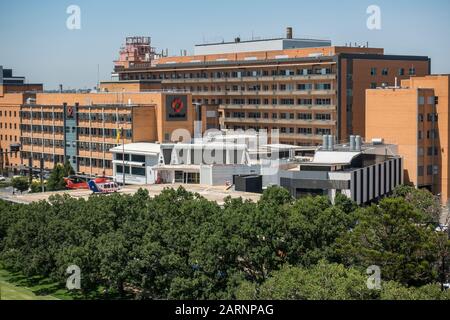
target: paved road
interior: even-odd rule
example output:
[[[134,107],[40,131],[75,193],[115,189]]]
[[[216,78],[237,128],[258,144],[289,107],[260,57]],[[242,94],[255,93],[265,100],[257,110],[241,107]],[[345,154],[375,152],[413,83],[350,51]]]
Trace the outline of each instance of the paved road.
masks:
[[[233,198],[237,198],[241,197],[248,200],[258,201],[261,195],[257,194],[240,192],[230,190],[226,191],[224,187],[216,187],[196,185],[188,185],[175,184],[171,185],[158,185],[136,186],[127,186],[119,192],[123,194],[133,194],[141,188],[147,189],[152,197],[160,194],[163,189],[168,188],[173,188],[177,189],[179,186],[183,186],[187,190],[191,192],[197,193],[209,200],[215,201],[220,205],[224,203],[224,198],[230,196]],[[92,192],[88,190],[78,190],[42,193],[18,195],[12,195],[12,189],[8,192],[0,192],[0,199],[17,203],[27,204],[38,201],[47,200],[50,196],[58,194],[67,194],[75,198],[87,198],[92,195]]]

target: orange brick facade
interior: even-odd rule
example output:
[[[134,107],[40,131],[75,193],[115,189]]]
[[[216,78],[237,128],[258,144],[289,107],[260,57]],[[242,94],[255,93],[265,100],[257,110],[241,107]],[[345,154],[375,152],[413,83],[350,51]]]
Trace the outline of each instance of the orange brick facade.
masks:
[[[351,134],[365,135],[365,89],[386,85],[394,85],[395,79],[399,81],[410,77],[427,75],[430,71],[430,61],[428,57],[396,56],[384,55],[384,49],[370,48],[332,47],[293,49],[277,51],[253,52],[196,56],[168,57],[159,59],[156,64],[137,63],[118,66],[115,70],[121,81],[160,81],[163,89],[174,89],[192,92],[193,102],[206,106],[212,110],[216,107],[219,117],[220,128],[231,129],[279,130],[281,143],[309,146],[321,144],[323,135],[330,134],[336,135],[340,141],[345,142]]]
[[[450,76],[427,76],[413,78],[401,82],[402,87],[371,90],[367,90],[366,126],[367,138],[384,138],[386,142],[398,144],[400,154],[405,158],[405,182],[415,186],[428,188],[436,194],[440,194],[443,204],[448,203],[450,197],[449,172],[449,102]]]

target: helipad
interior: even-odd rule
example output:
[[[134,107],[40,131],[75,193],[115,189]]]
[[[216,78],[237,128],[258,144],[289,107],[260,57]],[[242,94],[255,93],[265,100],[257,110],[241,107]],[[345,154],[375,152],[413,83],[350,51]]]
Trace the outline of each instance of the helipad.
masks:
[[[237,198],[241,197],[247,200],[258,201],[261,195],[252,193],[239,192],[232,190],[227,190],[223,187],[217,187],[197,185],[175,184],[166,184],[162,185],[131,186],[127,186],[119,192],[123,194],[133,194],[139,190],[140,188],[148,190],[151,197],[153,197],[160,194],[165,188],[172,188],[176,189],[181,186],[188,191],[199,194],[210,201],[214,201],[221,205],[224,203],[224,199],[229,196],[233,198]],[[27,204],[43,200],[48,200],[50,196],[60,194],[60,195],[67,194],[74,198],[89,198],[93,193],[89,190],[70,190],[72,191],[49,192],[32,194],[16,195],[1,193],[0,198],[7,201],[18,203]]]

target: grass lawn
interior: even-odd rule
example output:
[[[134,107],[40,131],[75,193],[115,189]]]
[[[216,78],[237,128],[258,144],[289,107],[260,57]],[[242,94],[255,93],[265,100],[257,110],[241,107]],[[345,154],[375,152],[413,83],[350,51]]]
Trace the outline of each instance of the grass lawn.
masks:
[[[60,289],[54,284],[44,280],[36,281],[36,279],[28,279],[20,275],[11,273],[0,268],[0,300],[50,300],[71,299],[66,290]]]

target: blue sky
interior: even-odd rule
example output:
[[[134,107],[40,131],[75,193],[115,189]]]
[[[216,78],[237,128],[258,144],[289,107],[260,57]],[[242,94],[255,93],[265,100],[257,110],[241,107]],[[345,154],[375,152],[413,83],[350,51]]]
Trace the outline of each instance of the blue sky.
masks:
[[[97,65],[100,65],[100,80],[109,79],[118,50],[126,36],[133,35],[151,36],[157,49],[169,48],[169,54],[178,54],[182,48],[192,53],[195,44],[205,41],[230,40],[237,36],[244,38],[259,37],[280,36],[284,34],[286,26],[292,26],[296,37],[308,36],[331,39],[335,45],[342,45],[348,42],[370,43],[373,47],[384,47],[387,53],[402,54],[429,55],[432,59],[432,73],[450,73],[450,0],[339,0],[306,1],[298,0],[192,0],[188,1],[176,0],[157,1],[149,0],[69,0],[18,0],[12,1],[0,0],[0,64],[16,70],[16,74],[26,76],[30,82],[44,82],[46,89],[56,88],[60,82],[67,88],[89,88],[95,86],[97,79]],[[380,6],[382,17],[382,29],[373,31],[366,28],[366,8],[372,4]],[[67,7],[73,4],[81,7],[81,30],[71,31],[66,28]]]

